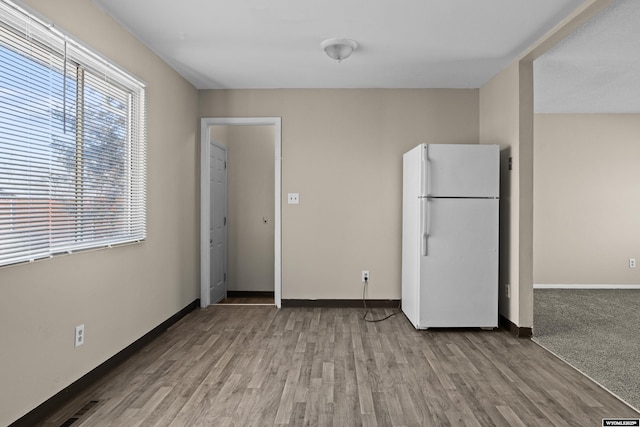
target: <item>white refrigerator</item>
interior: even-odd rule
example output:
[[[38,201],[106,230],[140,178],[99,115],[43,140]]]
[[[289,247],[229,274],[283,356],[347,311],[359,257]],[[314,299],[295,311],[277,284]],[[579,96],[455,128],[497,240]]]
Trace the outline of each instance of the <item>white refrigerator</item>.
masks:
[[[499,222],[499,145],[435,144],[421,144],[403,155],[402,289],[402,311],[417,330],[438,327],[473,327],[492,328],[498,326],[498,244]]]

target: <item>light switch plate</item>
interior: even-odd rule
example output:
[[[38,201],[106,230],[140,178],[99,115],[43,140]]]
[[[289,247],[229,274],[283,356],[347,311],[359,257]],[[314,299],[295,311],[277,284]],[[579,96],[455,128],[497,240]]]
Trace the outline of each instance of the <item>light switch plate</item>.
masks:
[[[288,193],[288,204],[299,204],[299,193]]]

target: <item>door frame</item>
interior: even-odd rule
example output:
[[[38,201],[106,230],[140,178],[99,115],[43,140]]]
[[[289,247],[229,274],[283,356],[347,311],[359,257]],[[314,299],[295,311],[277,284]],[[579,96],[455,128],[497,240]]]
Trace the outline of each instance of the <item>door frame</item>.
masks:
[[[210,273],[209,256],[209,238],[210,218],[209,205],[210,153],[211,133],[209,129],[213,126],[274,126],[275,196],[274,247],[274,298],[276,307],[281,308],[282,275],[281,268],[281,117],[239,117],[219,118],[210,117],[201,119],[200,182],[200,266],[200,305],[202,309],[210,305],[209,286]]]

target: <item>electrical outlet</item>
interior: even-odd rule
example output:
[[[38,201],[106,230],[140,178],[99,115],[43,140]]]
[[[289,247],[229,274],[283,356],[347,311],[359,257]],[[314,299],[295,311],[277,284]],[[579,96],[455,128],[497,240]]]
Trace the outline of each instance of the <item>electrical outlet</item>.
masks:
[[[510,284],[505,284],[505,294],[507,298],[510,298],[511,296],[510,288]]]
[[[85,337],[84,324],[80,325],[75,327],[75,347],[78,347],[84,344]]]
[[[288,204],[299,204],[299,193],[288,193]]]
[[[368,283],[369,279],[369,271],[367,270],[363,270],[362,272],[361,279],[363,283],[366,282]]]
[[[636,268],[636,259],[634,258],[630,258],[629,261],[629,268]]]

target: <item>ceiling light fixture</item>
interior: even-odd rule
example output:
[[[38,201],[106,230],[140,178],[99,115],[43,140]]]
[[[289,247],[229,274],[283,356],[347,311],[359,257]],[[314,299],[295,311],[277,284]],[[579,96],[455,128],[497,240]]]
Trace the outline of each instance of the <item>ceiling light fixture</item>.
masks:
[[[339,62],[349,57],[357,47],[357,43],[353,40],[344,38],[333,38],[323,41],[321,44],[322,49],[324,50],[329,57]]]

